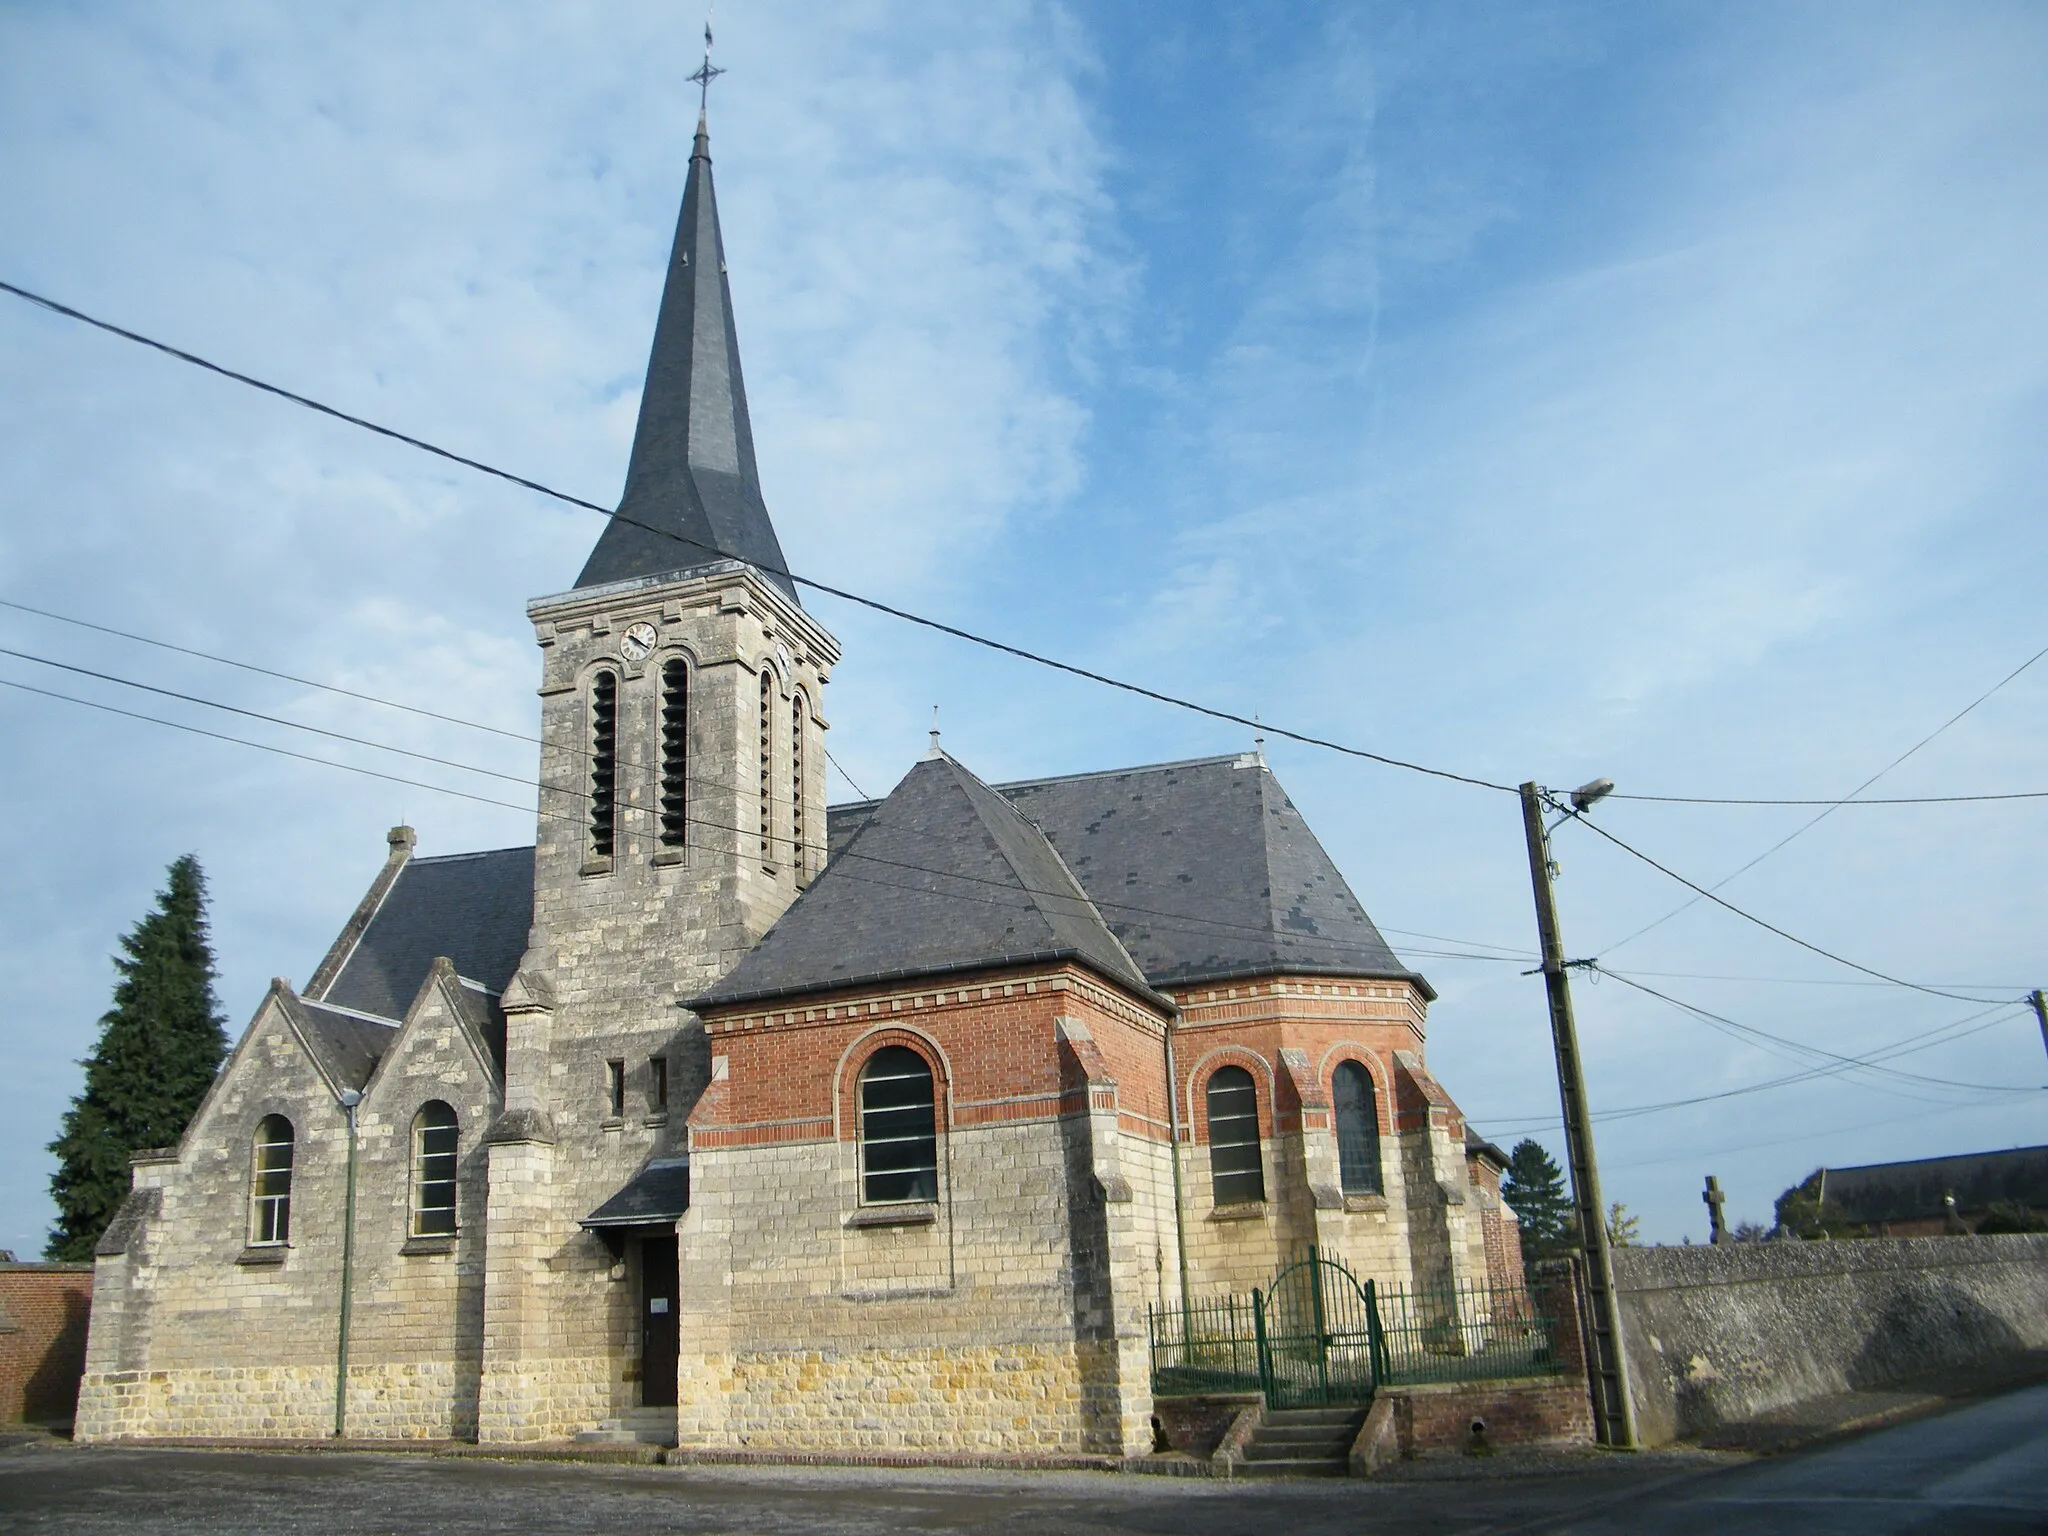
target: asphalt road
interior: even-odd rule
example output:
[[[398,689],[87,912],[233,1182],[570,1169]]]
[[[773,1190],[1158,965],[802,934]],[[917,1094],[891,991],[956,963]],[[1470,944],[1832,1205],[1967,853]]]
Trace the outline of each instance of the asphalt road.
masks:
[[[1505,1461],[1430,1470],[1393,1482],[1218,1483],[1104,1474],[610,1467],[401,1455],[256,1453],[92,1448],[35,1442],[0,1451],[0,1531],[115,1533],[131,1536],[162,1532],[339,1533],[745,1533],[760,1536],[900,1536],[932,1530],[1209,1536],[1213,1533],[1639,1533],[1728,1536],[2048,1533],[2048,1387],[2038,1387],[1810,1452],[1753,1462],[1691,1456],[1593,1457],[1528,1465]]]

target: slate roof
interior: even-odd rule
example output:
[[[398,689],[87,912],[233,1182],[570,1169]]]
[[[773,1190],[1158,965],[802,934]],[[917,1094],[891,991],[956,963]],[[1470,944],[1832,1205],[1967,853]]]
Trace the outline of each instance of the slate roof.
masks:
[[[700,1008],[907,977],[1072,958],[1144,996],[1153,996],[1140,969],[1119,943],[1051,844],[1012,805],[952,758],[941,755],[919,763],[884,801],[867,809],[866,818],[811,886],[727,976],[688,1006]]]
[[[492,995],[502,991],[523,955],[532,918],[534,850],[531,846],[410,860],[401,871],[333,982],[314,1000],[392,1020],[402,1019],[438,955],[449,957],[458,975],[481,985]]]
[[[618,1191],[578,1223],[588,1229],[665,1224],[684,1214],[689,1204],[689,1161],[687,1155],[653,1159]]]
[[[719,225],[706,126],[700,118],[651,350],[619,516],[607,525],[574,586],[584,588],[690,569],[728,557],[759,569],[794,601],[798,597],[761,494]]]
[[[1395,955],[1267,765],[1246,754],[999,785],[995,788],[1045,834],[1153,986],[1162,987],[1286,972],[1414,981],[1431,998],[1434,990]],[[831,808],[827,822],[831,850],[836,856],[875,808],[872,801]]]
[[[1829,1218],[1862,1225],[1944,1216],[1946,1194],[1954,1193],[1959,1211],[1978,1213],[1996,1203],[2008,1201],[2039,1210],[2048,1210],[2048,1145],[2010,1150],[1825,1170],[1822,1209]]]
[[[299,998],[289,1004],[294,1019],[320,1066],[334,1082],[359,1091],[365,1087],[376,1065],[397,1034],[398,1026],[366,1019]]]

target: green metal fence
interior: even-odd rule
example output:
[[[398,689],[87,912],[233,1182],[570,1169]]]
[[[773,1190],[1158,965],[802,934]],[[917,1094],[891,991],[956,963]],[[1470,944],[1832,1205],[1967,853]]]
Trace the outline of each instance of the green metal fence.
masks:
[[[1550,1374],[1556,1372],[1553,1320],[1536,1312],[1527,1289],[1470,1282],[1434,1287],[1383,1287],[1357,1281],[1343,1266],[1311,1251],[1307,1259],[1284,1268],[1270,1287],[1151,1309],[1149,1317],[1153,1388],[1161,1396],[1260,1391],[1274,1408],[1369,1401],[1376,1386]]]
[[[1557,1373],[1554,1319],[1538,1314],[1526,1289],[1469,1282],[1436,1287],[1379,1289],[1377,1298],[1380,1327],[1385,1343],[1385,1370],[1381,1380],[1389,1384],[1459,1381]]]

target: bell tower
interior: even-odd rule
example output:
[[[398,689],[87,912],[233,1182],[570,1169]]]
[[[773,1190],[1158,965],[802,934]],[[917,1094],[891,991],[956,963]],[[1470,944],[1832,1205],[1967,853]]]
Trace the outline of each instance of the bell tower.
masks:
[[[543,653],[542,790],[536,859],[535,945],[545,948],[557,1000],[630,1010],[705,988],[756,942],[824,862],[823,688],[838,657],[837,641],[802,609],[760,489],[715,198],[707,126],[700,117],[648,367],[623,497],[571,591],[527,605]]]
[[[707,128],[701,114],[655,330],[623,496],[571,590],[527,604],[541,653],[542,740],[533,915],[527,954],[506,993],[505,1112],[491,1131],[482,1437],[513,1442],[570,1435],[617,1412],[660,1401],[659,1366],[647,1359],[638,1314],[657,1278],[647,1268],[687,1200],[687,1116],[713,1071],[701,1024],[676,1004],[704,991],[751,949],[825,863],[824,694],[839,643],[802,608],[761,494],[718,219]]]

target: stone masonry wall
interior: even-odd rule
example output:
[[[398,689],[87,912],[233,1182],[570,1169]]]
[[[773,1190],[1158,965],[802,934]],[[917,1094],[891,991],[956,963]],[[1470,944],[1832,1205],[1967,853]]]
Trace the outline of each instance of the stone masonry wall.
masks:
[[[1882,1385],[1910,1374],[1990,1360],[2048,1346],[2048,1235],[1811,1241],[1616,1249],[1614,1258],[1639,1434],[1657,1445],[1816,1395]]]
[[[495,1148],[481,1437],[487,1441],[561,1438],[638,1403],[637,1308],[601,1240],[576,1224],[626,1183],[652,1157],[687,1152],[686,1119],[710,1079],[703,1026],[676,1004],[706,988],[747,952],[821,866],[825,817],[822,695],[838,646],[808,615],[751,571],[735,566],[677,578],[581,590],[529,605],[543,653],[541,799],[532,944],[514,984],[536,1007],[508,1019],[507,1106],[535,1116],[522,1140]],[[589,833],[591,679],[602,668],[618,677],[616,843],[609,859],[594,856]],[[662,669],[679,658],[689,671],[684,844],[662,842]],[[640,662],[620,650],[624,630],[644,620],[658,631],[657,649]],[[772,677],[767,762],[762,755],[760,677]],[[794,751],[791,720],[800,697],[807,712],[803,752]],[[611,1062],[624,1069],[624,1102],[614,1106],[609,1090]],[[651,1061],[667,1062],[668,1102],[658,1102]],[[764,769],[768,848],[763,849]]]
[[[96,1287],[110,1295],[105,1330],[96,1330],[81,1397],[77,1436],[318,1437],[333,1431],[347,1156],[347,1118],[291,1027],[286,998],[272,992],[174,1156],[137,1164],[135,1181],[161,1203],[124,1254],[102,1258]],[[485,1168],[481,1139],[495,1111],[495,1086],[476,1037],[461,1024],[449,973],[432,978],[358,1110],[358,1190],[348,1428],[352,1434],[391,1438],[443,1438],[473,1434],[481,1316],[480,1254]],[[408,1251],[412,1118],[429,1098],[447,1101],[459,1112],[458,1238]],[[250,1243],[251,1148],[257,1123],[273,1112],[291,1119],[295,1135],[289,1243],[264,1249]]]

